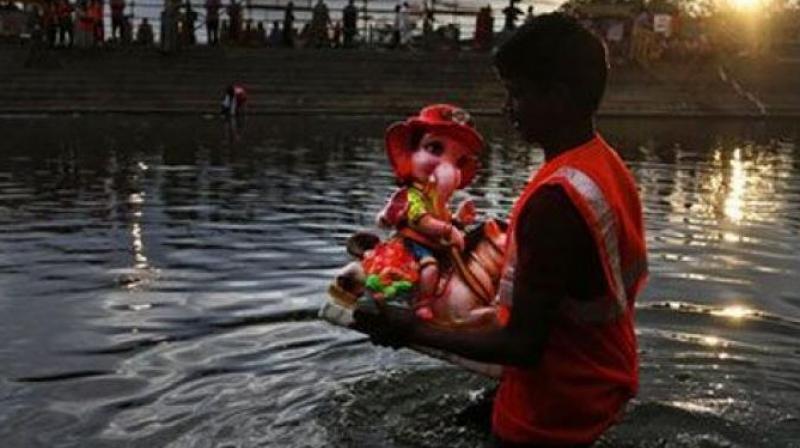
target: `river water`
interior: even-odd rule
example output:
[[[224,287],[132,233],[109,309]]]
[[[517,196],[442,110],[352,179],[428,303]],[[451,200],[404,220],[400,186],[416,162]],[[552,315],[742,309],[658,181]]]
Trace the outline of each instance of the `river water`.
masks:
[[[0,442],[3,447],[169,447],[484,446],[488,435],[481,420],[493,383],[413,352],[375,348],[361,335],[328,325],[315,317],[331,276],[347,259],[342,245],[351,232],[369,226],[393,184],[382,150],[383,119],[275,117],[251,118],[236,141],[215,118],[116,117],[4,118],[0,120]],[[641,390],[623,422],[604,437],[599,447],[800,447],[800,156],[798,126],[790,124],[692,120],[648,121],[601,121],[604,134],[620,151],[638,179],[646,214],[652,278],[638,305],[637,327],[641,348]],[[471,191],[484,215],[503,217],[530,170],[542,163],[541,153],[521,145],[501,120],[483,119],[478,123],[491,145]]]

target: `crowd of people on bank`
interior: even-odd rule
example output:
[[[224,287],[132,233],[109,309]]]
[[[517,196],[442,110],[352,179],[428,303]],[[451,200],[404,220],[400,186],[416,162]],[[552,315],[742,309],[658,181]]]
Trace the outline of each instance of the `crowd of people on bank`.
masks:
[[[153,44],[155,36],[152,26],[147,18],[141,19],[134,36],[133,21],[133,14],[125,14],[126,0],[110,0],[107,5],[108,17],[110,21],[110,35],[106,31],[106,5],[103,0],[45,0],[30,11],[27,27],[31,35],[40,38],[52,47],[89,47],[110,42]],[[16,6],[10,2],[2,6],[5,11],[15,10]]]
[[[28,11],[32,19],[29,28],[39,31],[38,35],[51,47],[89,47],[108,44],[129,44],[154,45],[158,35],[161,47],[174,48],[199,43],[198,33],[204,25],[206,42],[210,47],[221,44],[251,46],[330,48],[351,48],[367,41],[388,47],[401,49],[433,43],[458,45],[461,35],[460,27],[454,23],[438,24],[434,13],[442,12],[428,7],[414,8],[405,0],[394,7],[393,14],[383,11],[383,20],[371,20],[369,28],[365,20],[367,11],[360,9],[350,0],[338,14],[332,13],[324,0],[316,0],[311,9],[303,8],[303,21],[298,20],[298,12],[292,0],[288,1],[281,11],[283,19],[269,22],[245,18],[245,4],[237,0],[206,0],[200,4],[193,4],[188,0],[167,0],[158,20],[160,24],[159,34],[155,33],[151,20],[146,17],[133,17],[133,0],[43,0]],[[476,48],[489,49],[495,32],[491,7],[487,5],[476,15]],[[506,16],[506,30],[514,29],[517,7],[502,11]],[[13,3],[0,1],[6,7],[15,7]],[[512,5],[519,0],[511,0]]]
[[[282,7],[270,6],[270,14],[281,14],[282,19],[269,22],[245,18],[245,9],[252,7],[239,0],[204,0],[193,5],[190,0],[167,0],[159,18],[160,28],[157,34],[148,18],[137,18],[134,29],[133,0],[43,0],[32,12],[39,37],[52,47],[88,47],[110,44],[153,46],[158,41],[163,50],[168,51],[197,44],[199,30],[205,28],[205,41],[209,46],[228,45],[260,47],[311,48],[351,48],[364,43],[392,48],[461,49],[465,44],[478,51],[490,51],[502,34],[511,32],[521,24],[534,18],[534,6],[528,6],[526,11],[519,7],[520,0],[511,0],[498,12],[504,23],[499,31],[495,26],[495,13],[489,3],[474,12],[474,33],[471,40],[463,41],[459,25],[450,20],[438,24],[436,15],[446,12],[432,8],[433,2],[416,3],[411,7],[408,1],[402,0],[391,11],[378,11],[383,16],[369,15],[351,0],[338,12],[331,12],[325,0],[298,9],[291,0]],[[678,17],[644,11],[629,18],[586,16],[578,8],[569,12],[604,41],[615,59],[657,59],[670,54],[709,53],[711,48],[704,33],[677,33],[683,28]],[[13,3],[0,0],[0,7],[13,7]]]

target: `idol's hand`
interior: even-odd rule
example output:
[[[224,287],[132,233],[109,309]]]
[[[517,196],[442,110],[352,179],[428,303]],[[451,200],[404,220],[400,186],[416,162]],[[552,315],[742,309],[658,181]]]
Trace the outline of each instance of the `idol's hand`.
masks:
[[[477,213],[475,204],[472,199],[466,199],[460,203],[457,209],[456,215],[456,219],[464,225],[469,225],[475,222]]]
[[[459,229],[454,226],[451,226],[449,234],[446,238],[447,242],[451,245],[455,247],[459,252],[463,252],[465,247],[465,242],[463,233]]]

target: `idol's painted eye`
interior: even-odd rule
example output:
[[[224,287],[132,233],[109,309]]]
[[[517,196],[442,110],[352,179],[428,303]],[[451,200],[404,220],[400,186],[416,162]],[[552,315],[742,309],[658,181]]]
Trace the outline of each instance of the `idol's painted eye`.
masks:
[[[444,146],[441,142],[435,141],[427,143],[424,147],[425,151],[433,155],[437,156],[441,156],[444,152]]]

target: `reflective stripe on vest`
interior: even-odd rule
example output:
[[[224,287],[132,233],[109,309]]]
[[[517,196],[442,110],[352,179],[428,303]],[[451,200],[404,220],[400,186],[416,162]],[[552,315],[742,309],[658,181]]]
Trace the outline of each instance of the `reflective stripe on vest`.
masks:
[[[598,312],[597,306],[602,306],[604,301],[579,302],[574,305],[581,304],[575,311],[583,318],[593,321],[597,319],[606,320],[612,319],[623,313],[627,307],[627,299],[626,288],[623,280],[619,248],[616,218],[612,209],[599,187],[588,175],[577,169],[567,166],[558,169],[544,184],[562,179],[568,183],[584,200],[594,215],[596,221],[587,224],[594,227],[594,231],[601,236],[605,251],[600,250],[611,271],[610,288],[615,304],[614,309],[604,312]]]
[[[566,298],[562,305],[562,311],[576,320],[591,323],[600,323],[614,321],[626,312],[628,303],[627,298],[629,293],[635,294],[634,288],[647,272],[647,259],[643,258],[632,263],[623,272],[618,239],[618,227],[615,214],[598,185],[586,173],[568,166],[558,169],[541,184],[562,184],[578,193],[595,218],[593,222],[585,222],[600,238],[604,247],[598,247],[602,263],[608,266],[611,276],[608,280],[610,297],[597,298],[590,301],[584,301]],[[509,242],[508,255],[498,289],[498,301],[501,306],[511,308],[513,304],[513,284],[517,258],[516,238],[511,228],[511,238]]]

